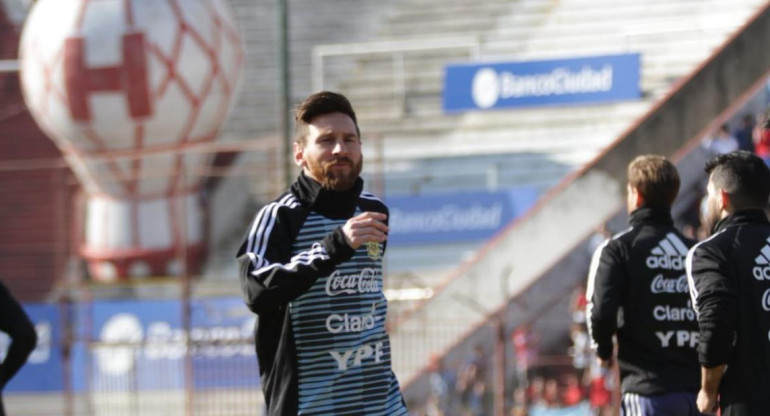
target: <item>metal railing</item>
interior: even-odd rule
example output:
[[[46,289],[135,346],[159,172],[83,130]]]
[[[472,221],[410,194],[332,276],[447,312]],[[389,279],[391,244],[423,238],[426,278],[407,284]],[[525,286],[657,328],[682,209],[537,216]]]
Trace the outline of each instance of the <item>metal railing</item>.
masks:
[[[481,55],[481,40],[476,36],[470,37],[451,37],[367,42],[320,45],[314,47],[312,53],[312,86],[314,91],[319,91],[328,88],[324,66],[324,61],[331,57],[347,57],[357,59],[365,56],[384,55],[390,55],[392,66],[392,74],[394,93],[394,97],[398,102],[403,104],[406,96],[406,86],[405,55],[408,53],[447,50],[467,49],[470,61],[478,61]]]

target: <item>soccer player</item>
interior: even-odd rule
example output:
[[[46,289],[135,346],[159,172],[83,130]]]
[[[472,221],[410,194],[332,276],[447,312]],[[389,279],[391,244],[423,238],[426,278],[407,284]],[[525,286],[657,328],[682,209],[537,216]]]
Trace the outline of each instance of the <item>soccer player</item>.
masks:
[[[0,281],[0,330],[8,335],[11,340],[4,360],[0,365],[0,392],[25,363],[28,357],[34,349],[37,343],[37,335],[34,327],[30,320],[19,304],[12,296],[5,286]],[[0,416],[5,416],[2,399],[0,395]]]
[[[670,209],[679,191],[680,179],[675,166],[661,155],[643,155],[634,159],[628,166],[627,205],[630,216],[630,228],[606,241],[596,249],[590,268],[587,289],[587,322],[593,345],[601,365],[610,369],[613,363],[613,336],[617,337],[617,360],[619,364],[622,396],[621,415],[630,416],[675,415],[697,415],[696,396],[699,385],[699,368],[696,351],[698,332],[696,318],[690,302],[684,264],[688,250],[694,242],[686,238],[674,227]]]
[[[310,96],[296,108],[295,163],[303,169],[297,180],[286,193],[259,211],[237,255],[244,298],[248,307],[257,314],[256,346],[262,384],[269,416],[298,415],[406,415],[407,411],[396,379],[391,369],[391,349],[385,329],[386,301],[383,292],[382,257],[386,247],[388,209],[378,198],[363,190],[361,141],[355,113],[346,97],[332,92],[320,92]]]
[[[770,171],[761,158],[746,151],[738,151],[716,157],[707,163],[705,170],[709,173],[706,222],[712,236],[694,247],[689,253],[686,264],[692,299],[698,314],[700,333],[699,359],[701,367],[701,387],[698,397],[698,405],[702,412],[715,412],[718,406],[723,416],[751,415],[770,415],[770,225],[765,212],[770,194]]]

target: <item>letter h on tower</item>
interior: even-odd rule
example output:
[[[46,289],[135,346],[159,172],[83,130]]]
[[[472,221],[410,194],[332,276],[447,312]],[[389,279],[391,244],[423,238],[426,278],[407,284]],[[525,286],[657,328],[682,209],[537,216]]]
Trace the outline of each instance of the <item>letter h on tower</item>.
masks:
[[[123,61],[122,65],[93,68],[86,68],[85,43],[84,37],[74,37],[66,39],[64,49],[64,76],[71,116],[77,121],[91,121],[91,114],[88,100],[90,93],[110,91],[122,92],[127,98],[129,111],[132,118],[146,117],[152,115],[148,84],[148,74],[146,65],[144,33],[129,33],[122,36],[122,53]]]

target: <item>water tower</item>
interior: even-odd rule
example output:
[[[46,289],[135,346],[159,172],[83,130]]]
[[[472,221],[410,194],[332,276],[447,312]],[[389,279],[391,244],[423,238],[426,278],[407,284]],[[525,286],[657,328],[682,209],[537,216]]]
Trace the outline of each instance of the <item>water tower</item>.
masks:
[[[200,200],[201,176],[197,174],[211,164],[212,154],[197,150],[215,139],[234,99],[243,67],[243,53],[240,36],[227,0],[37,0],[25,24],[20,44],[21,78],[26,102],[35,120],[61,150],[86,192],[82,256],[87,262],[91,276],[101,282],[153,276],[175,276],[185,270],[178,254],[183,250],[190,265],[201,259],[205,251],[204,212]]]

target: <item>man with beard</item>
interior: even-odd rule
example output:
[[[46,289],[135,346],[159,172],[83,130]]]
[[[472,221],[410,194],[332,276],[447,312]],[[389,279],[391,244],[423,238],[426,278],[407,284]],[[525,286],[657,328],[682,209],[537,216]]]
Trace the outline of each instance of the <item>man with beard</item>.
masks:
[[[330,92],[319,92],[308,97],[296,109],[295,162],[302,170],[297,180],[286,193],[259,211],[237,255],[245,304],[258,316],[255,332],[257,356],[268,416],[305,414],[344,415],[407,415],[397,379],[392,372],[389,340],[385,331],[386,301],[383,293],[382,256],[386,247],[388,209],[375,195],[363,191],[361,142],[356,116],[348,100],[342,95]]]
[[[715,412],[718,406],[723,416],[770,415],[770,226],[765,211],[770,193],[770,171],[760,158],[746,151],[739,151],[715,157],[706,164],[706,170],[709,174],[706,224],[713,235],[696,246],[688,253],[686,265],[691,296],[697,312],[700,331],[699,359],[701,366],[701,387],[697,400],[699,409],[704,412]]]
[[[619,364],[622,396],[621,415],[630,416],[679,415],[684,416],[700,415],[696,407],[696,395],[699,385],[699,367],[695,347],[697,343],[697,326],[688,293],[684,262],[688,249],[695,243],[685,237],[675,228],[670,210],[681,186],[676,166],[660,155],[643,155],[634,159],[628,166],[627,199],[630,228],[606,241],[597,248],[591,264],[587,289],[587,322],[594,348],[602,366],[609,369],[613,362],[613,335],[617,338],[617,360]]]

